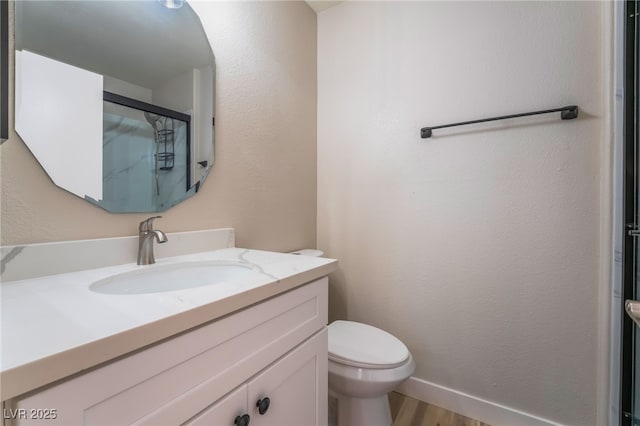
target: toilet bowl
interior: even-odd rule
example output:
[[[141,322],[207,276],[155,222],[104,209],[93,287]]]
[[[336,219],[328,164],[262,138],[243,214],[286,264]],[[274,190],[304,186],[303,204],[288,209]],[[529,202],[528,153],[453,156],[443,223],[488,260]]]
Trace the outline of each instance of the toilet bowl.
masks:
[[[407,347],[396,337],[384,331],[369,325],[350,321],[336,321],[328,326],[329,356],[328,364],[330,396],[337,399],[337,426],[390,426],[392,422],[387,394],[411,375],[415,369],[415,363]]]

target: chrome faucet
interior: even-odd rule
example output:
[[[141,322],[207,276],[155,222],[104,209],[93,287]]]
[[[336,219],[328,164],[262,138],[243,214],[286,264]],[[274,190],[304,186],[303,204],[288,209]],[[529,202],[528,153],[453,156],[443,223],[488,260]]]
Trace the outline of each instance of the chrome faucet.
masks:
[[[160,218],[163,216],[154,216],[142,221],[139,225],[139,246],[137,264],[140,265],[147,265],[155,263],[153,248],[153,240],[156,239],[158,243],[164,243],[169,240],[163,231],[153,229],[153,219]]]

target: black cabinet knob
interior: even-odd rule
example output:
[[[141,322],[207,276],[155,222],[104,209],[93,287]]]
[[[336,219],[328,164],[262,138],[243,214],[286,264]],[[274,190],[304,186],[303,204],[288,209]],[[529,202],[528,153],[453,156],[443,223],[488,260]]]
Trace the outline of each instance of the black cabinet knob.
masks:
[[[238,426],[248,426],[250,422],[250,416],[247,414],[245,414],[241,416],[237,416],[235,419],[234,424]]]
[[[261,415],[265,414],[268,410],[270,405],[270,399],[267,397],[258,400],[256,405],[258,408],[259,414]]]

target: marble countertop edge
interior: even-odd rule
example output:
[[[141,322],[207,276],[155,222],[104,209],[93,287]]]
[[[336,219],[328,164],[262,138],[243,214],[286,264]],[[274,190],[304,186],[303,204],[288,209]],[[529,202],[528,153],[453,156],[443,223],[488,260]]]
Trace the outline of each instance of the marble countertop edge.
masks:
[[[268,271],[264,275],[272,277],[228,296],[212,300],[186,310],[135,325],[130,328],[81,344],[9,367],[0,372],[0,398],[4,401],[92,369],[121,357],[162,341],[194,328],[201,326],[295,288],[301,285],[328,275],[337,269],[338,263],[335,259],[316,258],[312,261],[299,256],[253,250],[240,249],[245,255],[260,258],[252,261]],[[293,265],[298,263],[302,266],[289,267],[286,273],[272,276],[286,264]],[[192,256],[180,256],[175,259],[187,259]],[[198,253],[195,257],[200,258],[207,253]]]

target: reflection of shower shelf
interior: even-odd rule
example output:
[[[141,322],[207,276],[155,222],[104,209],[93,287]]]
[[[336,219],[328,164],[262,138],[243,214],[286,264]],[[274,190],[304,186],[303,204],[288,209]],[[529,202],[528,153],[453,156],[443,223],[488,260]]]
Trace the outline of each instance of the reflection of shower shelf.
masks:
[[[159,164],[158,170],[171,170],[174,166],[174,154],[172,153],[159,153],[161,154],[156,154],[156,158]]]
[[[155,154],[156,160],[156,166],[158,170],[170,170],[174,168],[175,150],[175,145],[174,130],[171,128],[164,128],[156,130],[157,153]],[[166,125],[167,120],[171,123],[171,127],[173,127],[173,119],[168,119],[162,124]]]

